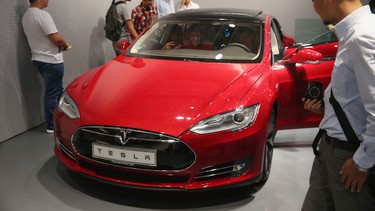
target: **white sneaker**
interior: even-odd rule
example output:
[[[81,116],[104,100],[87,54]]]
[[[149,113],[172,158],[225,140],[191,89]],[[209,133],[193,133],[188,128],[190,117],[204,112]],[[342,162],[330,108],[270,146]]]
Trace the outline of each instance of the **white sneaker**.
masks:
[[[52,129],[48,129],[47,127],[46,132],[48,134],[53,134],[54,132],[54,130]]]

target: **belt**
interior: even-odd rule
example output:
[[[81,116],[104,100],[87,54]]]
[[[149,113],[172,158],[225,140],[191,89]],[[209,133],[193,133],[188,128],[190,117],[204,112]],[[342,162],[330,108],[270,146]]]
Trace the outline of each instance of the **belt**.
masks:
[[[314,139],[312,146],[314,153],[317,156],[319,156],[318,145],[321,139],[330,144],[332,147],[345,150],[352,151],[351,148],[351,146],[348,141],[342,141],[338,139],[334,138],[331,137],[327,135],[325,130],[319,129],[319,131]]]
[[[322,139],[326,142],[330,144],[333,148],[341,149],[349,151],[351,151],[351,148],[348,142],[349,141],[343,141],[336,138],[331,137],[329,136],[325,133],[324,132]]]

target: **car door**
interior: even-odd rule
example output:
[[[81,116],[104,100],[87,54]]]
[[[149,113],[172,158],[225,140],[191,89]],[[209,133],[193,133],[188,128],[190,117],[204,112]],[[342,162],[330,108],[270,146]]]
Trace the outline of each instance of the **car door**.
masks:
[[[334,57],[329,53],[330,57],[327,57],[320,61],[306,61],[299,63],[289,64],[286,62],[279,62],[285,59],[289,55],[283,55],[285,58],[282,58],[275,56],[275,63],[272,68],[273,73],[276,77],[278,81],[278,106],[279,106],[277,118],[277,129],[307,128],[308,127],[317,127],[322,117],[322,115],[315,114],[304,109],[302,99],[305,95],[308,84],[313,81],[318,81],[323,83],[323,90],[327,87],[330,81],[330,77],[334,62]],[[277,22],[273,22],[271,36],[271,49],[282,44],[280,37],[282,37],[281,28]],[[325,43],[321,43],[304,46],[300,48],[296,47],[293,49],[288,49],[287,54],[294,53],[298,50],[305,49],[311,49],[313,50],[331,48],[333,44]],[[274,41],[280,42],[275,45]],[[277,50],[272,49],[272,52],[276,52]],[[278,36],[273,39],[272,36]],[[280,48],[279,50],[285,50]]]

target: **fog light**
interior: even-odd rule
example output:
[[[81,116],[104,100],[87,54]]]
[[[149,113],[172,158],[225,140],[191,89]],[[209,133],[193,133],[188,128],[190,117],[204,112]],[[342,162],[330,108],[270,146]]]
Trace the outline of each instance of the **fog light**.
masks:
[[[247,158],[235,161],[234,166],[233,164],[232,175],[231,173],[232,178],[235,177],[241,176],[243,174],[248,170],[251,164],[251,157],[247,157]]]

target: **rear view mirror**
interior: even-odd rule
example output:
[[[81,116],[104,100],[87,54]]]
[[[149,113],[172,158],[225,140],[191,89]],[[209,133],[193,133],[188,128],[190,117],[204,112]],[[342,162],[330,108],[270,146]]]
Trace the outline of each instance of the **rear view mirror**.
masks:
[[[316,63],[322,60],[323,60],[323,55],[320,53],[314,50],[308,49],[302,49],[294,54],[294,55],[290,57],[289,61],[287,61],[288,64],[305,63]]]

